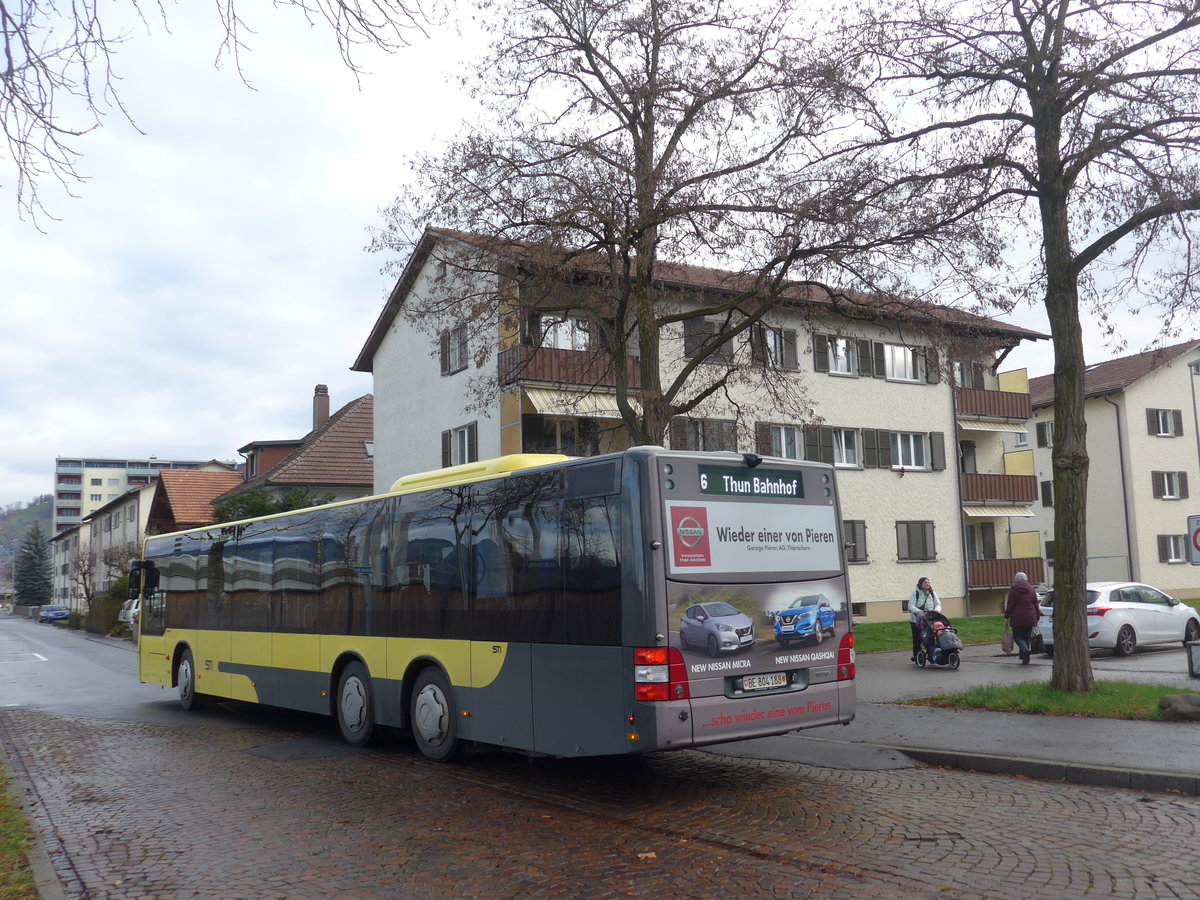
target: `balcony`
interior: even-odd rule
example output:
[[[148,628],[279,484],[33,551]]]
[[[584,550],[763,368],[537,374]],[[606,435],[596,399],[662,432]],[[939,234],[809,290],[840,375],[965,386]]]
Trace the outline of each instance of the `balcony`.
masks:
[[[1017,559],[998,559],[968,560],[967,565],[968,588],[1005,588],[1010,587],[1017,572],[1025,572],[1030,582],[1045,582],[1044,560],[1040,558],[1019,558]]]
[[[962,498],[964,502],[999,503],[1019,503],[1026,504],[1034,502],[1038,496],[1037,477],[1032,475],[997,475],[970,473],[962,473],[961,478]]]
[[[519,346],[500,351],[498,358],[498,377],[501,384],[512,384],[518,381],[537,381],[557,384],[615,386],[615,379],[610,358],[605,354],[588,351]],[[640,359],[631,358],[626,361],[627,386],[634,389],[640,388]]]
[[[960,388],[955,388],[957,415],[965,417],[977,417],[1024,421],[1029,419],[1032,414],[1030,395],[1026,393]]]

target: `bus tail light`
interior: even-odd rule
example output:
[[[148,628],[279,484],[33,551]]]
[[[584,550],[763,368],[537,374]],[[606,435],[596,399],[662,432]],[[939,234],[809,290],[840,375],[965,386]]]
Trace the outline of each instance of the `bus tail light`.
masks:
[[[679,649],[665,647],[635,648],[635,699],[641,701],[660,701],[690,699],[686,667]]]
[[[843,636],[839,645],[837,660],[837,681],[853,680],[856,676],[856,659],[854,634],[850,632]]]

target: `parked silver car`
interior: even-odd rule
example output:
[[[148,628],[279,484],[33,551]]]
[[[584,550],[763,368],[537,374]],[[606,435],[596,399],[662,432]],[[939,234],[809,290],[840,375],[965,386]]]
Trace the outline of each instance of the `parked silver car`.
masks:
[[[679,625],[680,647],[685,650],[692,645],[705,648],[712,657],[717,657],[723,652],[734,651],[753,646],[756,640],[753,619],[723,600],[692,605],[686,609]]]
[[[1086,586],[1087,629],[1090,649],[1112,649],[1117,656],[1130,655],[1139,646],[1200,640],[1200,615],[1190,606],[1149,585],[1131,582],[1088,582]],[[1041,623],[1045,654],[1053,656],[1053,634],[1054,590],[1042,601],[1041,610],[1044,617]]]

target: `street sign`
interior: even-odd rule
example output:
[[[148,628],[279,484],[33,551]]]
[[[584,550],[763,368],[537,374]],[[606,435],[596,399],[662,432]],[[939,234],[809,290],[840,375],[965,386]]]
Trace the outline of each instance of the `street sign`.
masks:
[[[1200,565],[1200,515],[1188,516],[1188,556],[1189,562],[1193,565]]]

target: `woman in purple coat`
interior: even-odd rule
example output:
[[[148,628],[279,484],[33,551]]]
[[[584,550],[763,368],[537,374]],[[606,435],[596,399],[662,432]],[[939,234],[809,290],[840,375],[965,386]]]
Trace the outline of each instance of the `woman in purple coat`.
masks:
[[[1018,572],[1014,577],[1014,582],[1008,594],[1004,615],[1011,625],[1014,641],[1018,647],[1021,664],[1028,664],[1030,657],[1030,639],[1033,627],[1037,625],[1041,615],[1037,595],[1024,572]]]

